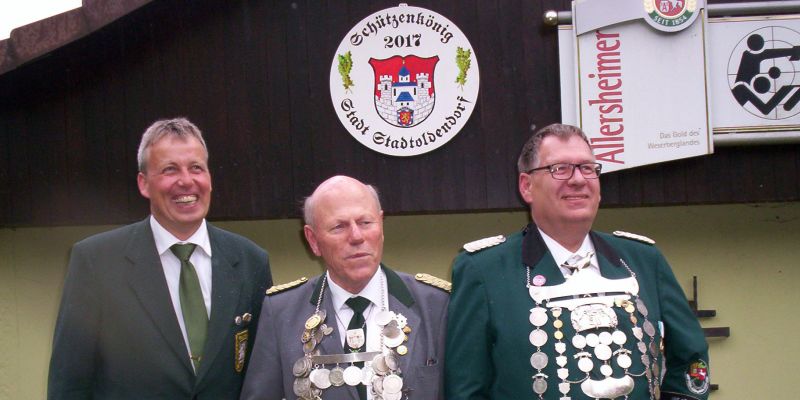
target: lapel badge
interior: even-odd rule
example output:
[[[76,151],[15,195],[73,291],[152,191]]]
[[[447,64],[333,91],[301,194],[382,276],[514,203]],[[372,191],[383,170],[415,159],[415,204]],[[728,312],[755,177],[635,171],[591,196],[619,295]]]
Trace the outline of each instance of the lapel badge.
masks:
[[[234,353],[234,357],[235,363],[234,368],[237,373],[241,373],[244,367],[247,348],[247,344],[249,335],[249,331],[247,329],[240,331],[235,334]]]

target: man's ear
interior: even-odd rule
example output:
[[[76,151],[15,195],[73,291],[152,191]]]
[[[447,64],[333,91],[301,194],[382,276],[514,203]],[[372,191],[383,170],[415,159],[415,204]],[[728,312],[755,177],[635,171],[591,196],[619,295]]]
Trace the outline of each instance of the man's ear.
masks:
[[[140,194],[144,197],[148,199],[150,198],[149,193],[147,186],[147,179],[143,172],[139,172],[137,176],[137,183],[139,190]]]
[[[520,194],[523,199],[527,204],[531,204],[532,200],[531,185],[532,187],[532,175],[525,173],[520,173],[518,177],[518,189]]]
[[[321,252],[319,250],[317,240],[315,233],[312,228],[308,225],[304,225],[304,235],[313,253],[317,256],[321,256]]]

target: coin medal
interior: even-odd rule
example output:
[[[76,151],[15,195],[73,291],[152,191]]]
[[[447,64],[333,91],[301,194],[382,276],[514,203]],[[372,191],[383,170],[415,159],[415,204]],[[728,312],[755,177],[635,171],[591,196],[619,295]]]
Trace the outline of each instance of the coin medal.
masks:
[[[609,377],[613,374],[613,370],[611,366],[607,364],[603,364],[602,366],[601,364],[600,370],[601,374],[605,376],[605,377]]]
[[[394,348],[402,344],[405,338],[405,334],[394,324],[389,325],[384,327],[382,331],[384,338],[384,345],[389,348]]]
[[[576,334],[572,339],[572,343],[575,348],[580,349],[584,349],[587,344],[587,342],[586,337],[580,334]]]
[[[308,330],[304,330],[304,331],[301,336],[301,342],[303,343],[307,343],[312,337],[312,332]]]
[[[351,386],[355,386],[361,383],[363,378],[362,371],[360,368],[354,365],[351,365],[344,370],[343,375],[343,379],[346,384]]]
[[[536,347],[540,347],[547,342],[547,336],[546,332],[538,328],[530,332],[529,338],[530,342]]]
[[[581,371],[588,373],[593,370],[593,363],[590,357],[581,357],[578,362],[578,366]]]
[[[363,329],[359,328],[347,330],[346,335],[346,340],[349,347],[356,350],[361,348],[365,343],[365,334]]]
[[[547,390],[547,382],[542,375],[537,375],[533,383],[533,390],[536,394],[540,395],[544,394]]]
[[[535,369],[540,370],[544,369],[548,363],[548,356],[544,352],[538,351],[532,355],[530,360],[531,364]]]
[[[379,395],[383,395],[383,377],[375,374],[372,380],[372,388],[373,392]]]
[[[307,397],[310,393],[311,383],[309,378],[295,378],[293,385],[293,390],[295,394],[300,397]]]
[[[597,334],[593,333],[589,333],[586,337],[586,342],[590,347],[594,347],[598,345],[599,343],[599,337]]]
[[[620,367],[624,369],[628,369],[632,365],[632,361],[629,355],[623,353],[618,355],[616,359],[617,363]]]
[[[331,385],[330,378],[329,380],[330,371],[324,368],[318,368],[310,372],[309,379],[314,385],[314,386],[320,389],[328,389]]]
[[[383,355],[378,355],[373,358],[372,367],[377,375],[386,375],[389,371],[388,367],[386,364],[385,359]]]
[[[396,393],[392,393],[384,392],[382,396],[382,400],[400,400],[404,396],[403,395],[402,391]],[[373,400],[381,400],[379,399],[374,399],[373,397]]]
[[[604,361],[609,360],[612,354],[612,351],[609,346],[602,344],[598,344],[594,349],[595,356],[600,360]]]
[[[392,374],[384,377],[383,382],[383,390],[384,394],[398,393],[402,390],[403,382],[402,378],[398,375]]]
[[[620,346],[624,345],[624,344],[627,340],[627,338],[624,332],[617,330],[615,330],[612,335],[612,342]]]
[[[375,373],[372,367],[370,362],[369,365],[365,365],[362,369],[362,384],[366,386],[366,385],[370,385],[375,375]]]
[[[530,310],[530,316],[529,318],[531,323],[535,326],[539,327],[545,325],[547,322],[548,318],[546,309],[542,307],[536,307]]]
[[[399,345],[396,350],[398,354],[402,356],[407,354],[408,353],[408,349],[407,346],[403,345]]]
[[[394,354],[390,353],[384,356],[384,361],[386,365],[389,370],[393,371],[397,370],[399,366],[397,357]]]
[[[324,310],[319,310],[309,317],[305,323],[305,327],[307,330],[311,330],[317,327],[324,320],[326,315]]]
[[[317,344],[316,340],[312,337],[309,341],[303,344],[303,351],[307,354],[311,353],[311,352],[316,348]]]
[[[310,369],[312,365],[311,360],[306,357],[302,357],[295,362],[293,366],[293,375],[297,377],[302,377],[306,375]]]
[[[343,369],[338,366],[330,370],[329,377],[330,383],[334,386],[338,387],[344,385]]]

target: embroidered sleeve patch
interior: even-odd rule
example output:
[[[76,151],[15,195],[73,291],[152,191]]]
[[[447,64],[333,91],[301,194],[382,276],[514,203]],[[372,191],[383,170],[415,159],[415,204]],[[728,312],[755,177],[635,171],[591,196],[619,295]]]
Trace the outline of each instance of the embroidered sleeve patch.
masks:
[[[689,365],[686,374],[686,383],[689,391],[695,394],[704,394],[708,391],[710,384],[708,373],[708,366],[705,361],[698,359]]]

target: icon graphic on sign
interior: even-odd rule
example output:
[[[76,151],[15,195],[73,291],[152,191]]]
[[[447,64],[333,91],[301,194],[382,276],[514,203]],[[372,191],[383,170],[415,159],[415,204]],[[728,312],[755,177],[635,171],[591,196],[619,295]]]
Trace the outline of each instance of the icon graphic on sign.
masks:
[[[435,103],[434,72],[439,56],[423,58],[412,55],[404,56],[395,56],[381,60],[372,58],[368,61],[374,70],[375,93],[374,97],[376,110],[382,119],[392,125],[405,128],[417,125],[426,119],[432,113]]]
[[[734,49],[729,59],[728,70],[729,87],[734,98],[746,111],[760,118],[778,120],[792,117],[800,112],[800,49],[800,33],[784,27],[771,26],[758,29],[745,36]]]

